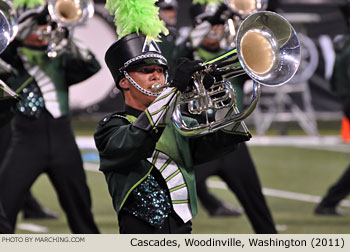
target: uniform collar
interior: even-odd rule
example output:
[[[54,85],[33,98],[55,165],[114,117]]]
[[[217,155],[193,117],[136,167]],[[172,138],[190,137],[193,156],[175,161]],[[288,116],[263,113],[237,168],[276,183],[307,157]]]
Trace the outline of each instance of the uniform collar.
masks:
[[[122,94],[118,94],[117,97],[117,101],[115,113],[120,114],[128,114],[133,116],[138,117],[143,111],[136,109],[126,104],[124,98]]]
[[[125,105],[125,110],[126,114],[132,115],[133,116],[138,117],[143,111],[136,109],[126,104]]]

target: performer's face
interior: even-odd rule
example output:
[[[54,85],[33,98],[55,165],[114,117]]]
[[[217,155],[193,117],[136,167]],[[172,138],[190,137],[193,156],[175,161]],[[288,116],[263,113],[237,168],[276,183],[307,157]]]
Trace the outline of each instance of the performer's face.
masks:
[[[209,33],[205,38],[202,43],[202,47],[203,46],[213,51],[221,49],[220,48],[220,40],[222,39],[224,31],[224,26],[222,25],[215,25]]]
[[[36,29],[24,40],[24,44],[27,45],[39,47],[46,46],[48,43],[47,39],[43,36],[42,37],[43,32],[46,28],[46,25],[42,25],[44,26],[40,26]]]
[[[149,65],[147,66],[141,66],[129,72],[130,77],[140,86],[144,89],[148,91],[152,92],[152,85],[157,83],[163,85],[165,84],[165,76],[164,71],[165,73],[164,67],[157,65]],[[144,110],[157,98],[155,97],[146,95],[137,90],[125,77],[119,83],[124,92],[125,100],[128,105],[140,110]]]
[[[159,18],[165,22],[166,26],[175,26],[177,21],[177,11],[174,9],[159,9]]]

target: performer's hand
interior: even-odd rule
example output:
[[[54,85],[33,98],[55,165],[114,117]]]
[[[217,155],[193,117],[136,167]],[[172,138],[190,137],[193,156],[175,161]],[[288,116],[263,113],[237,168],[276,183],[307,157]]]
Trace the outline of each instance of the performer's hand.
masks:
[[[172,86],[176,87],[178,90],[182,92],[186,90],[187,86],[191,83],[193,73],[200,70],[205,68],[200,64],[202,62],[198,60],[192,61],[187,58],[181,57],[176,60],[176,62],[174,70],[174,77],[172,82]]]
[[[207,72],[204,76],[203,80],[203,84],[205,88],[205,89],[209,89],[215,82],[215,77],[208,73]]]

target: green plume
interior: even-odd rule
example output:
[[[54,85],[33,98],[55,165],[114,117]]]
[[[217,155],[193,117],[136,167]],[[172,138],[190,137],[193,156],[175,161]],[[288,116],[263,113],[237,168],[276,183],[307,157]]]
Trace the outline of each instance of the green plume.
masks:
[[[13,0],[13,4],[16,9],[20,7],[22,7],[26,5],[27,7],[32,8],[33,8],[38,5],[43,5],[45,4],[45,0]]]
[[[201,4],[211,4],[211,3],[215,4],[219,4],[223,2],[225,0],[193,0],[193,4],[198,4],[196,3]]]
[[[109,10],[111,15],[115,14],[114,21],[117,28],[117,32],[120,38],[134,32],[143,34],[148,36],[149,40],[152,39],[159,41],[158,35],[161,33],[168,34],[168,30],[165,26],[164,22],[160,20],[158,15],[159,9],[155,4],[156,0],[107,0],[105,8]]]

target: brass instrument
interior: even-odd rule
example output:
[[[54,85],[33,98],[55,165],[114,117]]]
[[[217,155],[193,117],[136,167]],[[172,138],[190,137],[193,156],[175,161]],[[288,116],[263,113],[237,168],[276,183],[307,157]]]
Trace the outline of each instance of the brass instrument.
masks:
[[[15,10],[13,6],[12,1],[4,0],[0,0],[0,53],[4,51],[7,46],[15,37],[18,31],[17,18]]]
[[[266,10],[268,2],[268,0],[225,0],[225,3],[240,14],[243,15],[248,15],[258,11]]]
[[[84,24],[89,18],[93,17],[94,13],[94,4],[93,0],[48,0],[48,11],[52,21],[57,23],[57,27],[48,26],[44,36],[48,37],[49,42],[48,51],[48,57],[56,57],[61,50],[66,46],[62,41],[68,36],[72,35],[74,27],[78,25]]]
[[[1,80],[0,81],[0,101],[11,99],[19,99],[19,95],[9,87]]]
[[[191,91],[185,92],[180,95],[176,107],[172,116],[172,120],[179,132],[184,135],[203,135],[226,127],[232,124],[238,123],[246,118],[252,113],[255,108],[260,96],[260,85],[273,86],[278,86],[287,83],[294,75],[299,67],[300,59],[300,45],[294,29],[285,18],[273,12],[265,11],[250,14],[241,24],[237,32],[235,40],[236,47],[224,54],[201,64],[206,68],[193,75],[194,87]],[[242,74],[248,74],[253,81],[253,93],[250,104],[243,112],[239,112],[236,106],[236,102],[235,91],[227,79],[236,77]],[[195,114],[206,113],[207,119],[209,113],[215,115],[215,120],[204,123],[194,127],[187,125],[183,119],[182,110],[182,104],[186,104],[190,113]],[[223,80],[215,82],[207,91],[204,87],[203,80],[206,73]],[[225,113],[231,109],[232,113]]]
[[[48,0],[48,10],[52,20],[58,24],[64,27],[74,27],[81,24],[85,23],[89,18],[93,17],[94,13],[94,4],[93,0]]]
[[[11,1],[4,0],[0,0],[0,54],[4,51],[9,44],[15,37],[18,31],[17,21],[17,17]],[[0,79],[0,115],[1,113],[0,122],[0,127],[4,126],[12,117],[14,113],[14,108],[20,97]],[[7,63],[0,59],[0,70],[9,72],[13,69]]]
[[[231,11],[230,15],[227,18],[225,25],[225,33],[224,37],[228,46],[232,48],[236,46],[234,43],[236,33],[241,23],[247,16],[256,12],[266,10],[268,4],[268,0],[225,0],[225,4],[228,6]]]

